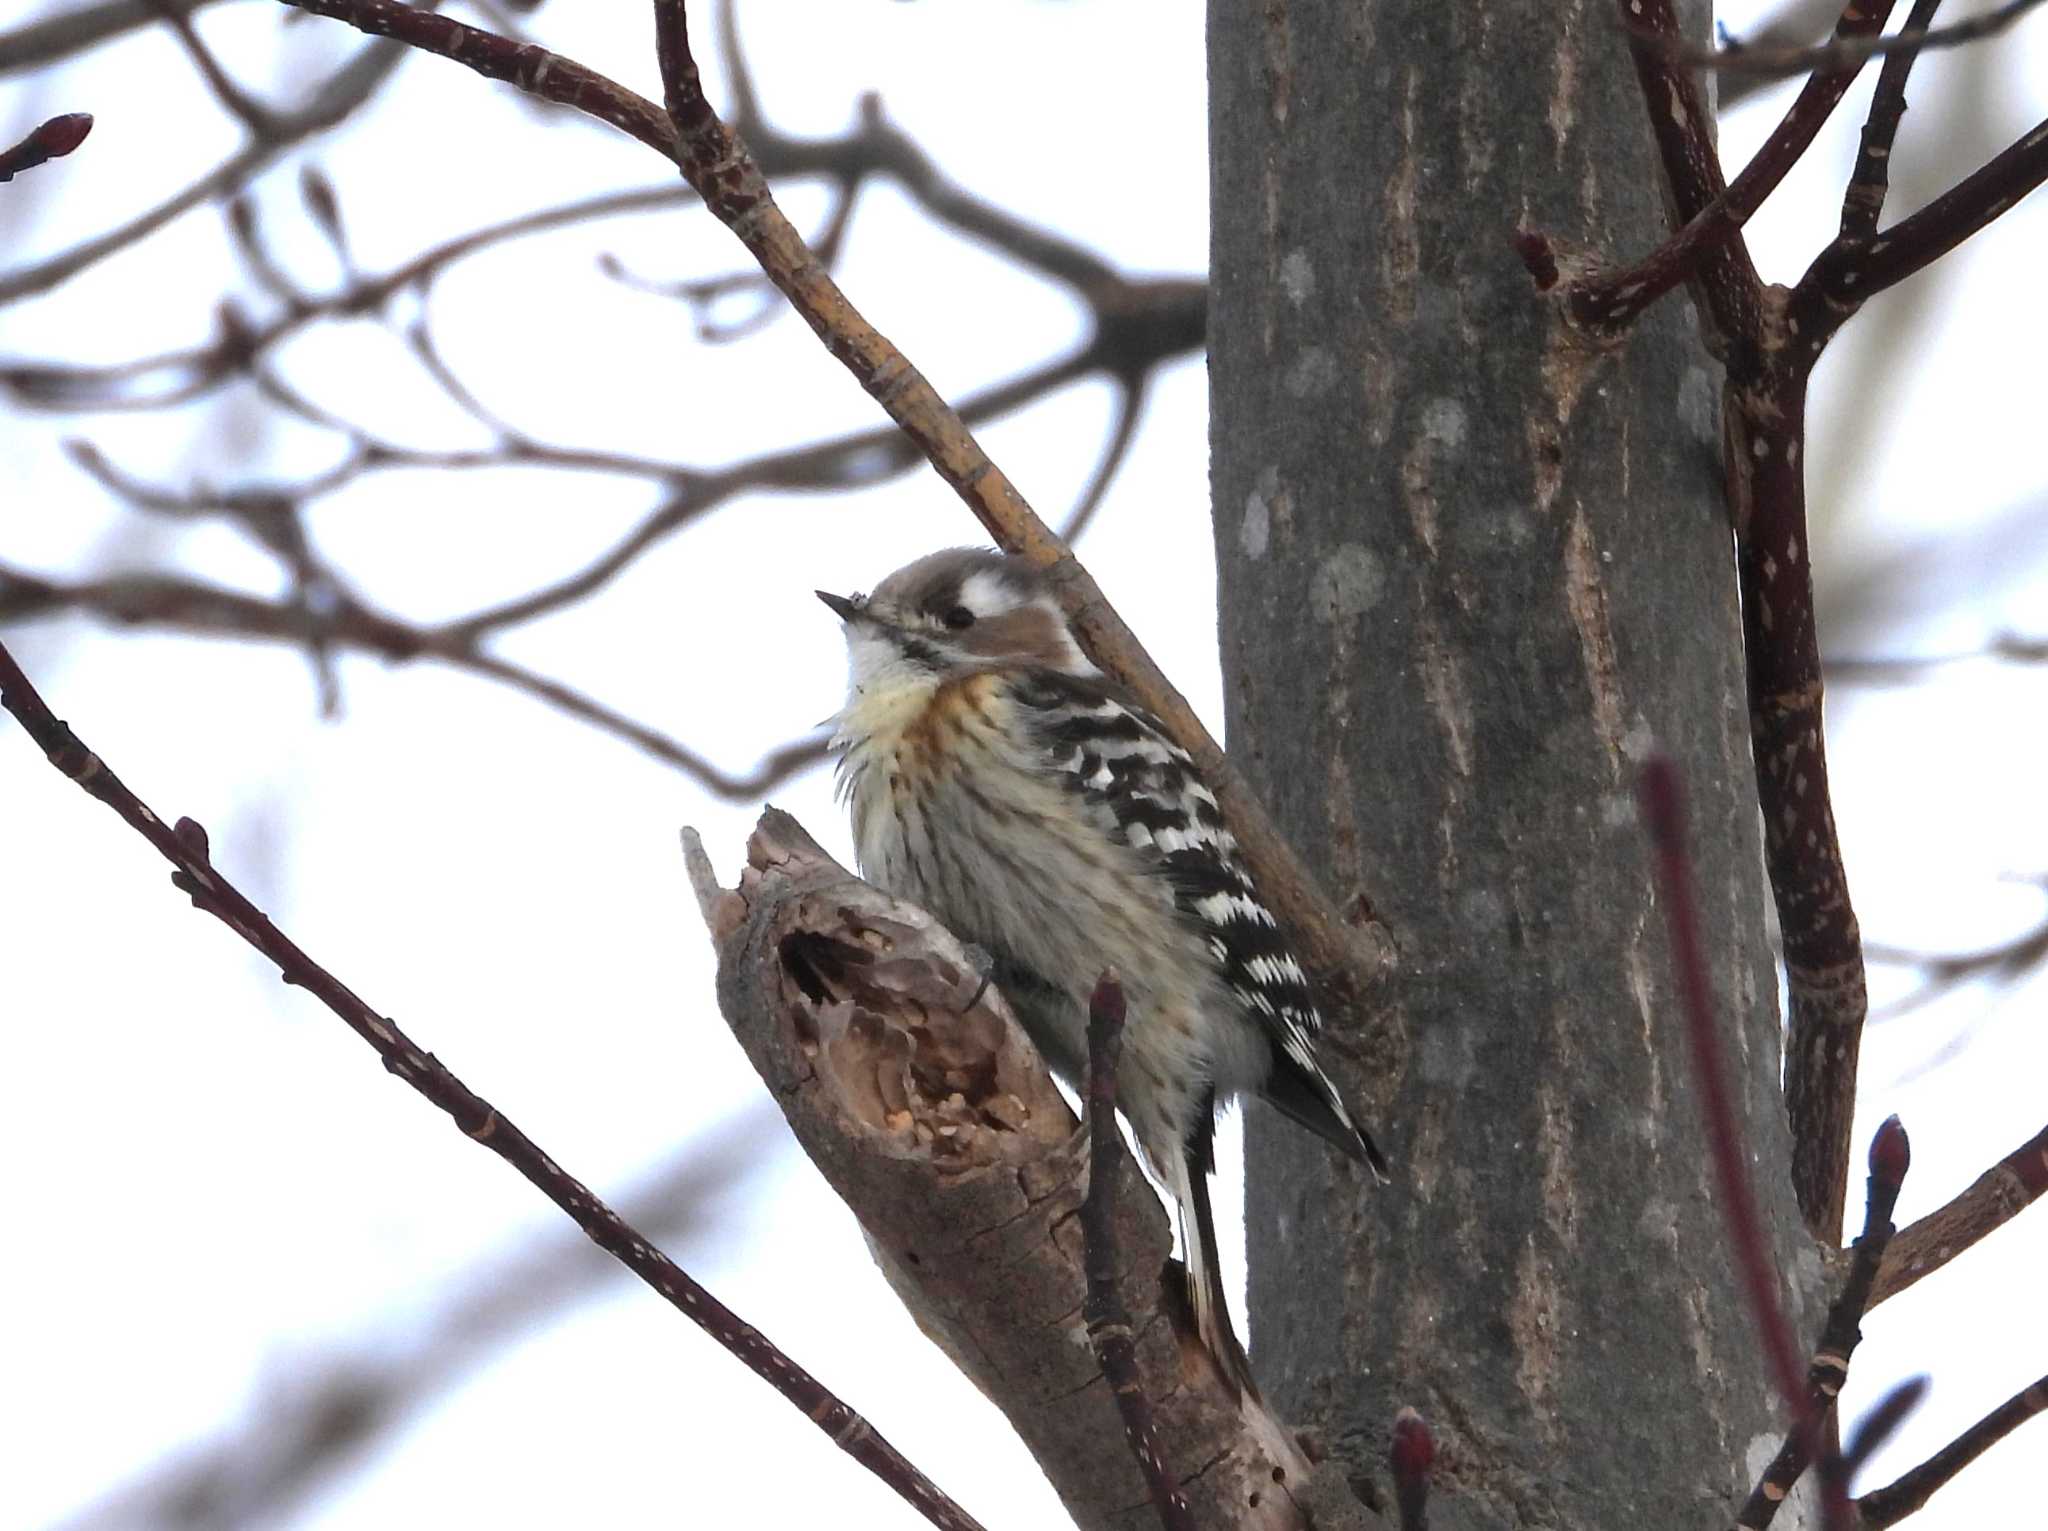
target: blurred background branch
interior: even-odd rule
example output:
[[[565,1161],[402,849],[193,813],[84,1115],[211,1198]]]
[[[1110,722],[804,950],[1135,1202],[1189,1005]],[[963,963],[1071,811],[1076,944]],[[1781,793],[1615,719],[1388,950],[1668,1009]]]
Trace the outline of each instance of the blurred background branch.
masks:
[[[247,716],[216,762],[218,837],[294,903],[356,928],[424,992],[451,953],[408,949],[424,906],[472,916],[494,972],[459,972],[449,1024],[501,1074],[541,1059],[527,1092],[603,1145],[598,1158],[712,1243],[759,1246],[736,1270],[805,1359],[885,1316],[818,1247],[859,1250],[837,1209],[778,1186],[771,1216],[746,1220],[781,1141],[747,1116],[674,1145],[728,1080],[673,1020],[675,994],[702,987],[694,917],[673,923],[669,830],[698,792],[751,809],[765,792],[823,794],[816,726],[840,685],[835,635],[795,625],[818,564],[855,586],[958,531],[902,437],[869,416],[681,189],[568,117],[249,0],[56,0],[0,31],[11,143],[73,103],[99,114],[93,140],[6,187],[0,242],[0,628],[136,719]],[[1201,423],[1184,405],[1206,337],[1200,118],[1170,112],[1172,75],[1199,76],[1189,19],[1149,21],[1137,47],[1100,6],[989,5],[966,32],[935,8],[841,3],[822,12],[718,11],[712,89],[831,269],[933,339],[961,342],[933,376],[977,429],[1013,433],[1034,494],[1119,568],[1118,603],[1210,663]],[[1891,1258],[1952,1249],[1940,1209],[2004,1230],[1969,1267],[2030,1262],[2026,1150],[1963,1190],[2040,1119],[1995,1027],[1956,1128],[1895,1097],[1992,979],[2013,1015],[2039,1008],[2039,910],[1998,878],[2048,865],[2025,750],[2039,760],[2048,491],[2027,452],[2021,341],[2044,323],[2031,282],[1984,263],[2037,264],[2041,222],[2025,203],[1984,244],[1880,299],[1815,382],[1809,476],[1821,621],[1839,688],[1829,718],[1845,838],[1878,969],[1872,997],[1914,1017],[1867,1042],[1863,1112],[1906,1111],[1935,1145]],[[247,1245],[132,1149],[103,1173],[33,1110],[74,1054],[27,1054],[5,1111],[27,1149],[55,1140],[160,1260],[167,1311],[123,1312],[63,1260],[24,1306],[121,1355],[117,1371],[67,1353],[31,1392],[91,1396],[90,1416],[52,1403],[12,1438],[70,1440],[101,1469],[33,1500],[64,1526],[313,1524],[375,1488],[378,1443],[430,1430],[423,1401],[603,1289],[602,1261],[524,1242],[523,1205],[444,1233],[372,1203],[367,1232],[284,1112],[209,1142],[205,1083],[155,1052],[149,990],[69,1027],[92,1038],[110,1115],[170,1110],[223,1191],[275,1170]],[[1892,171],[1892,205],[1910,215],[2042,119],[2029,25],[1924,61]],[[1854,1386],[1882,1391],[1937,1346],[1936,1392],[1879,1475],[1927,1458],[2027,1378],[1957,1379],[2004,1348],[1963,1328],[1999,1302],[1941,1298],[1934,1343],[1873,1325]],[[462,14],[651,86],[644,15],[503,0]],[[1747,228],[1764,280],[1782,279],[1855,157],[1853,100]],[[273,1016],[244,1031],[222,1014],[223,1052],[356,1109],[358,1083]],[[1784,111],[1781,82],[1733,67],[1716,74],[1725,155],[1738,164]],[[1812,48],[1842,14],[1827,0],[1726,17],[1749,51]],[[6,888],[24,910],[84,908],[146,949],[147,915],[120,915],[105,879]],[[659,1413],[644,1449],[608,1421],[604,1448],[689,1478],[701,1427]],[[568,1024],[647,1089],[593,1100],[554,1034]],[[920,1429],[968,1428],[972,1408],[916,1373],[903,1382]],[[316,1249],[345,1244],[358,1291],[329,1293],[304,1258],[266,1267],[263,1248]],[[348,1141],[409,1175],[434,1157],[381,1121]],[[205,1300],[328,1332],[317,1341],[240,1336]],[[547,1450],[500,1420],[490,1448],[507,1481]],[[1716,378],[1674,402],[1709,457]],[[561,899],[522,920],[517,885],[543,857]],[[60,1228],[68,1207],[24,1187],[24,1220]],[[57,958],[62,974],[128,967],[91,947]],[[19,1004],[70,1018],[76,1004],[16,985]],[[1029,153],[993,169],[978,144],[1024,139]],[[1258,523],[1285,537],[1290,508],[1275,487]],[[1217,505],[1225,535],[1252,536],[1248,507]],[[589,726],[566,745],[537,743],[562,714]],[[1049,54],[991,41],[1063,29]],[[254,986],[218,1003],[261,1014]]]

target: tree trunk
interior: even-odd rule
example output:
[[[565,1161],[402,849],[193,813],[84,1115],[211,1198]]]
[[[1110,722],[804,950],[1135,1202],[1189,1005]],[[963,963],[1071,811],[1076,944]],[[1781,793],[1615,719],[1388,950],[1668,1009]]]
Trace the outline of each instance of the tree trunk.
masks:
[[[1368,1013],[1331,1015],[1332,1051],[1397,1167],[1393,1186],[1376,1192],[1314,1140],[1256,1109],[1249,1124],[1248,1207],[1254,1363],[1277,1413],[1314,1429],[1367,1492],[1398,1406],[1421,1408],[1441,1443],[1436,1527],[1724,1527],[1782,1425],[1721,1221],[1632,787],[1638,763],[1653,746],[1673,756],[1689,786],[1703,919],[1747,1146],[1796,1322],[1813,1333],[1818,1266],[1793,1207],[1730,538],[1716,486],[1718,384],[1684,305],[1667,301],[1617,354],[1594,354],[1556,329],[1509,244],[1522,221],[1631,256],[1664,232],[1655,164],[1622,35],[1606,5],[1225,2],[1211,4],[1213,473],[1229,747],[1342,905],[1387,927],[1399,961]]]

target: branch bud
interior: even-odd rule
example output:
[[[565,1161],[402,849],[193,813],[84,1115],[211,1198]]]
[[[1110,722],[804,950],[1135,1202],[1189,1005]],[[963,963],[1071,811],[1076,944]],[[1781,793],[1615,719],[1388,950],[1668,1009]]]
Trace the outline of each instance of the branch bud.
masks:
[[[94,119],[91,113],[78,112],[60,115],[47,120],[35,130],[32,139],[38,149],[49,158],[61,157],[74,151],[82,144],[94,125]]]
[[[1119,1030],[1125,1022],[1127,1011],[1126,998],[1119,978],[1114,968],[1104,970],[1091,995],[1090,1006],[1091,1021],[1103,1022]]]
[[[1873,1138],[1869,1154],[1869,1174],[1895,1192],[1901,1186],[1910,1166],[1910,1141],[1899,1117],[1895,1114],[1886,1119]]]
[[[1411,1407],[1403,1407],[1394,1421],[1389,1452],[1389,1461],[1394,1479],[1402,1531],[1425,1531],[1431,1470],[1435,1459],[1436,1448],[1432,1433],[1422,1416]]]

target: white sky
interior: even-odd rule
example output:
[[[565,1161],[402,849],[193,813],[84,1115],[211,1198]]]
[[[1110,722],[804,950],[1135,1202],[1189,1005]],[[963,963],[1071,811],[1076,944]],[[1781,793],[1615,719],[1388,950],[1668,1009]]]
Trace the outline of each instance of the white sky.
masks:
[[[435,668],[343,661],[344,725],[322,724],[303,657],[275,648],[125,635],[70,621],[8,634],[55,707],[161,813],[207,824],[217,860],[305,946],[603,1193],[737,1120],[759,1161],[676,1258],[867,1416],[995,1531],[1060,1523],[1055,1501],[1000,1419],[916,1333],[867,1262],[855,1225],[796,1152],[714,1009],[710,956],[676,853],[675,826],[695,823],[729,878],[754,813],[520,697]],[[0,729],[0,910],[11,1054],[0,1080],[0,1150],[14,1167],[0,1435],[8,1443],[0,1531],[53,1524],[187,1445],[234,1428],[368,1334],[398,1349],[459,1272],[561,1221],[521,1182],[382,1073],[361,1043],[178,897],[142,842]],[[787,132],[836,132],[870,87],[964,185],[1139,272],[1198,273],[1206,263],[1203,51],[1199,22],[1133,6],[780,0],[745,12],[764,102]],[[910,1512],[681,1318],[625,1280],[499,1353],[378,1444],[293,1525],[759,1523],[765,1496],[788,1524],[905,1527]],[[1830,364],[1812,453],[1818,465],[1857,460],[1826,531],[1841,567],[1868,570],[1938,536],[1882,645],[1953,651],[2011,626],[2042,632],[2043,534],[2023,562],[2002,529],[2042,502],[2038,433],[2043,209],[2031,205],[1893,305],[1918,312],[1912,360],[1873,382],[1848,354]],[[737,348],[704,348],[681,309],[594,278],[599,251],[651,276],[735,269],[743,255],[701,212],[593,226],[502,248],[441,282],[432,309],[443,350],[497,410],[541,438],[716,462],[873,422],[870,403],[791,319]],[[837,632],[810,590],[855,587],[975,528],[927,474],[857,497],[750,496],[644,559],[599,601],[515,634],[504,649],[739,767],[832,711],[844,686]],[[1894,944],[1968,948],[2030,926],[2041,895],[2006,879],[2048,871],[2038,780],[2048,699],[2042,676],[1968,665],[1930,689],[1834,700],[1835,793],[1867,933]],[[359,262],[373,271],[508,211],[664,180],[661,163],[630,141],[536,117],[456,66],[416,59],[376,111],[313,154],[339,186]],[[515,592],[604,548],[653,498],[601,478],[385,474],[320,505],[317,540],[375,602],[425,621]],[[156,560],[275,594],[279,572],[224,529],[141,530],[61,454],[80,435],[145,479],[233,473],[189,445],[233,422],[253,469],[302,474],[333,459],[311,430],[268,434],[233,396],[169,416],[0,418],[0,557],[54,573]],[[69,245],[210,165],[233,140],[165,34],[102,49],[58,91],[10,80],[7,141],[55,110],[91,109],[99,122],[80,154],[7,187],[6,268]],[[2042,1124],[2039,985],[1995,1008],[1981,991],[1868,1034],[1865,1127],[1897,1109],[1915,1136],[1901,1223],[1941,1202]],[[840,277],[857,302],[949,394],[1010,375],[1070,344],[1081,318],[1066,296],[943,234],[886,185],[865,193]],[[1207,528],[1205,376],[1190,362],[1160,379],[1143,433],[1085,550],[1092,569],[1213,725],[1221,724]],[[1873,1317],[1850,1403],[1912,1369],[1933,1371],[1934,1393],[1872,1477],[1882,1482],[2048,1367],[2031,1315],[2048,1225],[2039,1213]],[[223,264],[220,219],[204,210],[43,301],[0,309],[0,355],[120,358],[203,339]],[[481,444],[385,334],[366,326],[296,342],[284,367],[334,407],[416,445]],[[1049,516],[1073,502],[1109,422],[1109,391],[1091,384],[983,432],[987,446]],[[2008,41],[2027,62],[1907,117],[1899,176],[1946,143],[1974,162],[2039,118],[2045,22]],[[205,32],[257,87],[344,55],[355,35],[248,3],[207,12]],[[1766,274],[1790,278],[1831,221],[1861,96],[1756,226]],[[645,6],[555,5],[540,12],[537,39],[655,94]],[[2041,1444],[2020,1439],[1972,1470],[1918,1524],[2009,1524]],[[333,280],[325,252],[295,228],[295,159],[260,183],[282,260],[312,286]],[[848,848],[822,774],[774,794],[839,854]],[[1770,103],[1725,125],[1732,160],[1769,126]],[[1881,398],[1901,422],[1857,438],[1846,423]],[[784,200],[811,227],[825,199],[806,187]],[[1970,1049],[1951,1068],[1923,1068],[1965,1031]]]

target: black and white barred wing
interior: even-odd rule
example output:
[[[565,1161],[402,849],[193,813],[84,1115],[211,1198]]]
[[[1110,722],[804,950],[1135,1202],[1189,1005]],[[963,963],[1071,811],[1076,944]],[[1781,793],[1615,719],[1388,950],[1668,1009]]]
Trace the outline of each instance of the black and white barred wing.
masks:
[[[1030,712],[1045,756],[1063,781],[1086,799],[1130,846],[1157,855],[1182,913],[1198,925],[1226,985],[1274,1043],[1274,1070],[1261,1092],[1277,1108],[1384,1176],[1384,1158],[1355,1121],[1317,1058],[1315,1042],[1322,1026],[1311,988],[1274,917],[1258,894],[1213,794],[1197,775],[1191,759],[1150,715],[1120,699],[1099,681],[1049,673],[1014,693]]]

